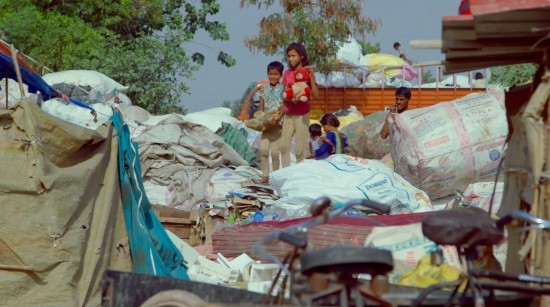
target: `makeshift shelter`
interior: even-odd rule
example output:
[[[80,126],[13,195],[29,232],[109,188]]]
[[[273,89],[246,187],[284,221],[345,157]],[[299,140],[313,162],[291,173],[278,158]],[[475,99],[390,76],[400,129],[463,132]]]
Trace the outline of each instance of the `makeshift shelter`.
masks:
[[[0,177],[0,202],[2,210],[0,217],[0,295],[3,304],[16,306],[29,305],[52,306],[69,305],[74,306],[99,305],[99,284],[102,272],[107,268],[129,271],[131,267],[130,251],[122,211],[122,203],[117,173],[117,135],[111,127],[93,131],[64,122],[44,113],[34,102],[23,100],[14,110],[0,110],[0,121],[3,127],[0,137],[0,166],[2,170]]]
[[[549,184],[550,158],[548,148],[549,132],[547,128],[550,91],[550,2],[543,0],[526,0],[522,1],[506,0],[470,0],[469,15],[443,17],[442,42],[412,42],[415,46],[439,47],[445,55],[445,73],[453,73],[488,67],[524,63],[539,63],[539,70],[535,76],[532,84],[511,88],[506,95],[506,106],[509,117],[511,134],[508,148],[501,171],[507,175],[503,200],[499,214],[503,214],[515,209],[522,208],[543,219],[550,219],[550,188]],[[531,230],[524,242],[517,236],[508,238],[509,244],[506,272],[517,273],[524,269],[519,260],[530,257],[529,273],[550,277],[550,261],[545,261],[544,255],[550,253],[550,232]],[[540,303],[544,306],[550,305],[550,299],[546,296]]]
[[[182,255],[172,242],[152,210],[143,188],[137,145],[131,142],[128,128],[119,113],[115,113],[111,120],[94,131],[59,119],[42,111],[37,104],[27,99],[23,99],[10,110],[0,110],[1,131],[0,136],[0,203],[3,211],[0,217],[0,304],[14,306],[96,306],[101,304],[100,282],[103,271],[109,269],[188,279]],[[45,95],[56,95],[54,91],[19,58],[20,66],[0,47],[0,77],[13,77],[19,67],[22,82]]]
[[[445,54],[444,68],[446,74],[461,72],[488,67],[524,63],[542,63],[545,50],[550,49],[550,40],[546,38],[550,24],[550,3],[545,0],[470,0],[470,9],[471,15],[445,16],[442,21],[442,40],[440,44],[441,51]]]

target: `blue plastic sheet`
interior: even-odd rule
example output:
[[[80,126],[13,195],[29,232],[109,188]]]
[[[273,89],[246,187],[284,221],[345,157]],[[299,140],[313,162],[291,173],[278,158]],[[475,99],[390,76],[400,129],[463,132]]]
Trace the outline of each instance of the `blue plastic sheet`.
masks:
[[[144,189],[141,177],[141,169],[137,144],[131,140],[128,126],[124,123],[120,113],[115,112],[111,119],[118,133],[119,142],[118,149],[118,158],[119,178],[122,194],[123,208],[129,240],[130,250],[136,273],[178,278],[189,280],[183,256],[167,235],[165,230],[153,211]]]
[[[40,91],[45,101],[56,97],[60,97],[60,94],[43,80],[41,76],[28,69],[23,65],[19,65],[19,68],[21,75],[22,82],[28,86],[28,91],[31,93],[36,93]],[[17,80],[15,69],[12,57],[0,51],[0,79],[5,78],[10,78],[14,80]],[[93,108],[73,98],[68,98],[72,103],[95,112]]]

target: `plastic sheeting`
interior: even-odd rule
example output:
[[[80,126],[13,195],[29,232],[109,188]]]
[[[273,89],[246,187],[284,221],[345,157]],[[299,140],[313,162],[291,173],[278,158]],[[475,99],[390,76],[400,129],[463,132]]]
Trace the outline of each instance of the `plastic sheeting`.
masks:
[[[35,72],[18,57],[18,62],[22,80],[28,87],[29,92],[34,93],[38,91],[43,95],[44,100],[48,100],[60,96],[54,88],[49,85]],[[10,78],[17,81],[14,62],[11,56],[11,52],[4,44],[0,44],[0,78]],[[75,99],[67,98],[70,101],[75,104],[93,111],[93,109],[85,104]]]
[[[117,111],[111,119],[119,135],[118,167],[123,203],[123,207],[131,254],[134,264],[135,272],[143,274],[189,279],[183,257],[178,249],[170,239],[159,220],[153,212],[151,205],[145,193],[141,176],[141,167],[138,152],[137,143],[131,141],[129,127],[123,123],[121,115]]]
[[[370,72],[378,72],[382,71],[382,68],[386,66],[402,66],[399,68],[386,68],[384,71],[385,74],[391,76],[395,76],[403,80],[403,74],[405,80],[409,81],[417,78],[418,74],[414,68],[402,59],[396,56],[389,54],[368,54],[361,57],[360,64],[367,67]]]
[[[348,145],[352,155],[363,158],[374,159],[380,159],[392,151],[389,146],[389,140],[385,140],[380,137],[380,131],[384,124],[387,113],[386,111],[379,111],[369,115],[363,119],[350,123],[342,127],[340,131],[345,134],[348,140]]]
[[[197,201],[205,199],[206,193],[206,188],[210,179],[218,167],[226,165],[242,166],[248,164],[231,146],[224,142],[223,138],[210,131],[207,127],[187,121],[182,116],[173,113],[166,116],[156,116],[141,125],[146,128],[136,137],[134,132],[134,140],[138,143],[141,163],[142,177],[148,183],[149,191],[152,183],[160,188],[164,187],[169,191],[166,205],[183,208],[189,208]]]
[[[3,127],[0,131],[0,205],[2,212],[0,217],[0,304],[10,306],[100,306],[100,287],[101,276],[105,269],[131,271],[131,265],[117,174],[117,136],[111,126],[104,126],[95,131],[65,122],[43,112],[34,102],[24,99],[12,111],[0,110],[0,121]]]
[[[228,144],[245,160],[251,165],[255,163],[254,162],[256,157],[256,151],[252,149],[248,143],[248,134],[247,130],[234,128],[234,127],[227,123],[222,123],[222,127],[220,131],[217,132],[217,134],[223,137],[224,141]]]
[[[422,191],[414,187],[399,175],[386,167],[380,161],[355,158],[340,154],[334,154],[324,160],[308,160],[273,172],[270,176],[270,181],[280,197],[275,203],[276,206],[285,209],[289,215],[298,216],[309,214],[309,205],[317,198],[321,196],[327,196],[334,202],[345,202],[355,199],[368,199],[386,204],[392,207],[392,214],[429,211],[433,210],[428,196]]]

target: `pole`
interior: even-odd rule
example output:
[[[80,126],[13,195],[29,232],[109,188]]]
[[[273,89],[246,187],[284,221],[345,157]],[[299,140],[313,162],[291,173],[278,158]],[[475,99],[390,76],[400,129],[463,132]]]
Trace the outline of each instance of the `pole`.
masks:
[[[8,102],[9,96],[8,97],[9,93],[8,88],[9,70],[7,66],[6,65],[5,71],[6,69],[5,78],[5,83],[6,101],[6,110],[10,109],[9,108],[9,100]]]
[[[12,58],[14,63],[14,67],[19,85],[20,90],[22,99],[24,96],[25,98],[25,90],[23,84],[19,66],[16,54],[17,54],[17,50],[14,48],[13,44],[10,44],[10,49],[12,54]]]

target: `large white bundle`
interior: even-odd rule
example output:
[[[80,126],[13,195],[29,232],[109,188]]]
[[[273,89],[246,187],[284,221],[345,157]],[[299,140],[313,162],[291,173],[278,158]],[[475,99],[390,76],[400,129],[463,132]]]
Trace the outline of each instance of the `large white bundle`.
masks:
[[[0,96],[0,109],[8,109],[12,108],[20,102],[18,101],[22,98],[20,88],[18,82],[10,78],[7,79],[8,83],[6,88],[6,78],[0,80],[0,89],[1,87]],[[23,84],[25,95],[28,96],[28,85]],[[7,99],[5,98],[7,93]],[[6,106],[7,103],[7,108]]]
[[[414,187],[399,175],[378,161],[350,157],[346,155],[336,154],[324,160],[308,160],[273,172],[270,176],[271,183],[277,191],[281,198],[276,202],[277,206],[290,210],[299,211],[309,207],[312,201],[321,196],[327,196],[334,202],[346,202],[353,199],[369,199],[390,205],[394,213],[405,212],[416,212],[431,211],[432,207],[430,201],[424,192]]]
[[[132,104],[131,100],[128,96],[123,93],[118,93],[118,95],[117,96],[112,98],[106,102],[106,104],[114,108],[118,108],[121,110],[123,110],[131,106],[132,106]]]
[[[122,112],[125,118],[125,120],[127,119],[135,121],[142,123],[148,120],[152,115],[146,110],[141,107],[136,105],[132,105],[124,109],[123,110]]]
[[[90,106],[96,111],[95,116],[91,110],[81,107],[73,103],[68,103],[62,99],[58,98],[53,98],[42,103],[41,109],[47,113],[61,119],[74,124],[94,130],[109,120],[113,113],[112,109],[108,105],[97,103]]]
[[[358,87],[361,83],[361,82],[356,75],[350,72],[337,71],[333,71],[326,74],[316,73],[316,79],[319,85],[327,87],[335,87],[339,88],[346,87]]]
[[[234,127],[239,124],[240,121],[234,117],[231,116],[231,110],[227,108],[222,107],[218,107],[188,114],[184,116],[185,120],[193,123],[200,124],[206,127],[210,130],[215,133],[221,127],[221,123],[224,122],[228,123]]]
[[[197,112],[191,113],[190,114],[200,113],[203,114],[207,114],[225,116],[231,116],[231,109],[224,107],[215,107],[217,108],[213,108],[202,110]]]
[[[90,86],[89,99],[92,103],[97,102],[106,102],[108,101],[119,93],[125,91],[127,88],[109,77],[99,72],[90,70],[68,70],[59,72],[49,73],[43,76],[42,77],[45,82],[51,86],[62,83],[80,86],[86,88]]]
[[[470,183],[494,180],[500,159],[502,155],[502,148],[508,133],[508,129],[502,92],[497,93],[470,94],[462,98],[449,102],[440,103],[426,108],[415,109],[399,114],[390,115],[392,156],[396,171],[416,187],[428,193],[431,199],[436,199],[453,194],[456,189],[465,190]]]
[[[362,47],[355,39],[351,38],[348,41],[340,45],[338,52],[337,50],[336,59],[343,63],[356,66],[359,65],[359,61],[362,55]]]

